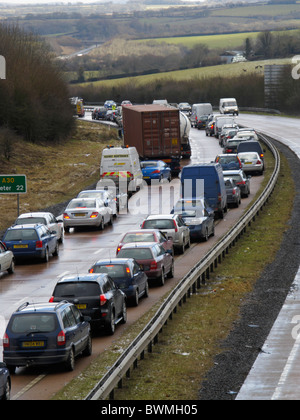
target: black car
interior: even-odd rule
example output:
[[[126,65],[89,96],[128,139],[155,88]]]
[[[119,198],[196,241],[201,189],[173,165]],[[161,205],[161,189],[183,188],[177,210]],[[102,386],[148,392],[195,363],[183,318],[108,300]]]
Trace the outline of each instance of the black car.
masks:
[[[237,170],[233,171],[223,171],[224,180],[226,181],[229,177],[230,178],[234,180],[236,185],[240,188],[242,197],[247,197],[250,193],[250,180],[251,176],[247,177],[243,170]]]
[[[197,130],[204,129],[205,129],[208,121],[209,120],[209,116],[207,115],[203,115],[199,117],[197,121],[196,126],[199,129]]]
[[[117,286],[119,288],[126,294],[127,298],[133,305],[137,306],[139,302],[139,298],[143,296],[147,298],[149,294],[148,287],[148,277],[133,258],[121,259],[117,258],[107,259],[97,261],[89,270],[90,273],[107,273],[113,280]]]
[[[3,359],[7,366],[10,372],[14,372],[16,367],[35,365],[63,364],[66,370],[74,370],[75,356],[82,354],[86,356],[90,356],[92,351],[91,328],[88,321],[73,304],[63,300],[62,302],[56,303],[35,303],[31,304],[27,302],[20,306],[12,315],[6,329],[3,340]]]
[[[1,362],[0,363],[0,400],[9,400],[10,398],[11,384],[11,380],[9,371],[5,363]]]
[[[65,299],[75,304],[82,314],[89,317],[92,327],[103,327],[108,334],[113,334],[115,331],[115,326],[120,322],[125,323],[127,319],[126,299],[126,295],[116,286],[114,282],[108,274],[85,274],[65,277],[59,280],[54,289],[50,302],[58,302]]]

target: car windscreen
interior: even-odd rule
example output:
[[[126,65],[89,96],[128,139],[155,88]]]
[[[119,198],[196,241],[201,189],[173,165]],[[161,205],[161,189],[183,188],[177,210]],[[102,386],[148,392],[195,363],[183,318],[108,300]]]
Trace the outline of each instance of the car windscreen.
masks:
[[[14,229],[16,230],[11,230],[7,231],[4,237],[4,241],[18,241],[39,240],[38,235],[35,229]]]
[[[18,218],[15,222],[16,225],[33,224],[45,224],[46,226],[47,222],[46,219],[43,217],[24,217],[22,218]]]
[[[142,161],[141,166],[142,169],[150,167],[155,167],[157,166],[157,162],[143,162]]]
[[[116,279],[125,278],[130,277],[131,273],[130,272],[130,268],[125,264],[108,264],[104,265],[95,265],[93,268],[93,272],[96,273],[107,273],[111,278]]]
[[[153,256],[151,250],[147,248],[135,248],[125,249],[123,248],[119,251],[118,256],[120,258],[133,258],[138,260],[153,259]]]
[[[101,294],[100,287],[97,282],[91,282],[77,281],[75,282],[63,282],[56,285],[54,292],[54,296],[63,298],[72,297],[78,297],[95,296]]]
[[[13,317],[10,328],[13,333],[25,333],[29,334],[30,333],[41,332],[46,333],[55,331],[57,327],[57,318],[56,314],[50,313],[45,313],[35,312],[37,313],[24,314],[20,314]]]
[[[155,242],[155,238],[153,233],[130,233],[126,234],[122,241],[123,243],[138,242]]]
[[[161,229],[159,230],[166,229],[175,229],[175,227],[172,219],[155,219],[153,220],[146,220],[143,225],[143,228],[148,229]]]

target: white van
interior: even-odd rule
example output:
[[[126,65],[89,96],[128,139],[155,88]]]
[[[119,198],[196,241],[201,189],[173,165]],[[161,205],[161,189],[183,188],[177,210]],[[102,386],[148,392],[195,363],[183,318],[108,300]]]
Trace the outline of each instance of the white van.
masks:
[[[219,104],[219,110],[221,114],[229,114],[238,115],[239,113],[239,111],[236,99],[234,98],[221,98]]]
[[[213,114],[213,109],[211,104],[209,103],[198,103],[192,105],[190,120],[191,122],[191,126],[193,126],[197,127],[197,125],[199,118],[205,115],[207,116],[211,114]]]
[[[135,147],[117,147],[109,146],[103,150],[100,166],[100,177],[102,181],[107,180],[112,180],[118,188],[124,190],[125,183],[127,183],[128,194],[135,192],[143,185],[143,179],[138,152]],[[121,184],[123,188],[120,188]]]

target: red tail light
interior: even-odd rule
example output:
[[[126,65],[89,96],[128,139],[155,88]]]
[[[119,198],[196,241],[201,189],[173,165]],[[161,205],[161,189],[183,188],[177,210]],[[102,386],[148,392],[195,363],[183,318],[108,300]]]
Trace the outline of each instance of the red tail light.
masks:
[[[41,241],[36,241],[36,249],[42,249],[43,247],[43,242]]]
[[[218,194],[218,201],[221,202],[222,198],[221,194]]]
[[[160,173],[160,171],[159,170],[156,170],[152,171],[152,174]]]
[[[63,330],[61,330],[57,337],[57,345],[62,346],[66,344],[66,338],[65,334]]]
[[[50,303],[54,302],[54,296],[51,296],[49,300]]]
[[[100,306],[106,305],[105,304],[107,301],[105,294],[101,294],[100,297]]]
[[[92,269],[89,269],[89,273],[94,273],[94,268],[90,268]]]
[[[97,218],[99,213],[97,212],[93,212],[90,217],[91,218]]]
[[[174,228],[175,228],[175,232],[178,232],[178,230],[175,220],[173,220]]]
[[[150,266],[150,270],[156,270],[157,268],[157,263],[154,259],[152,262],[151,260]]]
[[[7,334],[5,333],[3,337],[3,348],[9,348],[9,338]]]
[[[63,218],[66,219],[70,219],[69,215],[67,213],[63,213]]]
[[[122,247],[123,246],[118,246],[116,252],[118,254]]]
[[[259,159],[256,163],[257,164],[261,164],[262,163]]]
[[[145,221],[144,221],[141,226],[141,228],[144,228]]]

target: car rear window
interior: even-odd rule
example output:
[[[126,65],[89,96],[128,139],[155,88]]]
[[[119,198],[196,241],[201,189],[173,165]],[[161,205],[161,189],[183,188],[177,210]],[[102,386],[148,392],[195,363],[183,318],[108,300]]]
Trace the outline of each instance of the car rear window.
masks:
[[[14,230],[8,230],[5,236],[5,241],[13,241],[32,240],[39,240],[38,235],[35,229],[18,229]]]
[[[143,228],[148,229],[161,229],[159,230],[166,229],[174,229],[175,227],[173,221],[174,220],[162,219],[156,219],[154,220],[146,220],[143,225]]]
[[[101,294],[100,287],[97,282],[89,282],[79,281],[77,282],[72,282],[60,283],[56,285],[54,292],[54,296],[63,298],[74,297],[96,296]]]
[[[67,208],[69,209],[82,208],[95,208],[96,206],[96,201],[92,199],[91,200],[77,201],[71,201],[68,206]]]
[[[26,217],[22,218],[18,218],[15,222],[16,225],[33,224],[42,224],[46,225],[47,223],[46,219],[43,217]]]
[[[237,157],[238,156],[232,156],[228,155],[230,156],[223,156],[219,158],[219,163],[222,164],[222,163],[224,164],[232,162],[236,162],[238,160]]]
[[[131,233],[129,234],[128,234],[124,237],[122,242],[126,243],[135,242],[155,242],[155,238],[153,233]]]
[[[105,265],[96,265],[95,264],[93,273],[107,273],[110,277],[115,279],[124,278],[130,277],[130,271],[129,267],[125,264],[109,264]]]
[[[133,258],[138,260],[149,259],[153,259],[153,256],[151,250],[148,248],[135,248],[125,249],[123,248],[119,251],[118,256],[120,258]]]
[[[57,327],[57,318],[56,314],[50,313],[33,313],[31,314],[23,314],[17,315],[12,318],[11,329],[12,333],[18,333],[45,332],[43,333],[49,332],[53,332]]]

